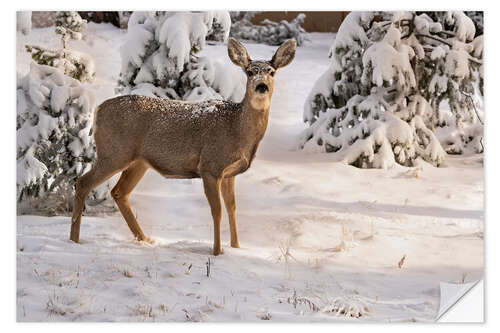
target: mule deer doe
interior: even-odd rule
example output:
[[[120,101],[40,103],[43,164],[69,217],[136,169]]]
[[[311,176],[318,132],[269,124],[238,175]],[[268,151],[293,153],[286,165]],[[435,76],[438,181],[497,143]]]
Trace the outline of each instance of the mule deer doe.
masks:
[[[95,114],[94,135],[97,151],[97,160],[90,171],[77,180],[74,203],[70,239],[75,242],[79,241],[80,225],[85,199],[92,189],[105,181],[118,172],[123,171],[111,193],[129,227],[137,240],[148,241],[129,206],[129,195],[148,169],[152,168],[167,178],[202,178],[205,194],[210,205],[214,226],[214,236],[213,255],[221,254],[220,234],[221,208],[220,191],[222,193],[229,218],[231,241],[231,247],[239,247],[236,225],[235,210],[234,177],[249,168],[266,130],[275,74],[276,70],[289,64],[295,56],[296,42],[292,39],[280,46],[270,61],[252,61],[243,45],[231,37],[228,43],[228,54],[233,63],[243,69],[247,76],[246,95],[241,103],[217,100],[198,102],[177,101],[133,95],[121,96],[107,100],[98,107]]]

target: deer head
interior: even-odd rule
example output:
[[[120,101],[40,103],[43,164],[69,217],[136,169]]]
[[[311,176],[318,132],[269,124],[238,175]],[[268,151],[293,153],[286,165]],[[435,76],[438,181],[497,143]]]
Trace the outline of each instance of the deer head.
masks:
[[[270,61],[253,61],[249,56],[247,51],[243,45],[234,38],[230,38],[228,44],[228,54],[232,62],[243,70],[247,76],[247,83],[246,98],[254,109],[259,110],[268,110],[271,98],[273,92],[274,76],[278,69],[287,65],[294,59],[296,48],[296,40],[289,40],[280,46]]]

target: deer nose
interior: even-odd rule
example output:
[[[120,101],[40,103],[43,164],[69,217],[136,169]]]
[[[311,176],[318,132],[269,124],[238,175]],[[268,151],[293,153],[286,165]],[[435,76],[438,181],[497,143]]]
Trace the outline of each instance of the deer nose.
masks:
[[[263,83],[261,83],[256,86],[255,91],[256,91],[263,94],[264,93],[268,91],[269,91],[269,89],[267,85]]]

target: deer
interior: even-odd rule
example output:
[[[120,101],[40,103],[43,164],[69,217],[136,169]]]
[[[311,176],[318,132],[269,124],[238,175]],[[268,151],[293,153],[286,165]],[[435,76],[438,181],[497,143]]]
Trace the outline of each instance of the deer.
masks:
[[[228,42],[228,55],[231,61],[243,70],[247,78],[246,91],[242,101],[238,103],[222,100],[192,102],[135,95],[123,95],[106,100],[96,108],[94,115],[93,135],[96,147],[96,159],[91,169],[76,180],[74,202],[71,222],[70,241],[79,242],[81,220],[86,198],[91,191],[117,173],[121,172],[120,178],[112,189],[111,194],[128,226],[137,241],[153,242],[142,231],[130,207],[129,196],[149,168],[153,169],[165,178],[184,179],[201,178],[213,220],[213,255],[221,254],[220,226],[222,214],[221,199],[222,194],[229,219],[231,248],[239,248],[236,221],[235,177],[249,169],[255,157],[258,146],[265,134],[268,123],[275,72],[288,64],[295,58],[296,40],[288,40],[279,47],[269,61],[251,59],[245,47],[233,37]]]

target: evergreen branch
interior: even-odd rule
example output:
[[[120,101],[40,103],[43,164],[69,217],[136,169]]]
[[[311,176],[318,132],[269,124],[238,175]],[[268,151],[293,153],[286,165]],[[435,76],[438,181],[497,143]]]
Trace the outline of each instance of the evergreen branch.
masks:
[[[456,37],[455,33],[448,31],[444,30],[437,33],[448,35],[446,36],[452,37]]]
[[[473,62],[477,64],[481,65],[483,64],[482,60],[476,58],[472,56],[469,56],[468,59]]]
[[[483,126],[484,126],[484,124],[479,115],[476,108],[473,100],[471,95],[470,95],[459,89],[460,93],[461,93],[468,98],[473,108],[478,119]]]
[[[451,49],[452,45],[450,43],[438,37],[429,35],[421,34],[416,34],[417,37],[422,37],[432,39],[434,40],[442,43],[449,46]]]

